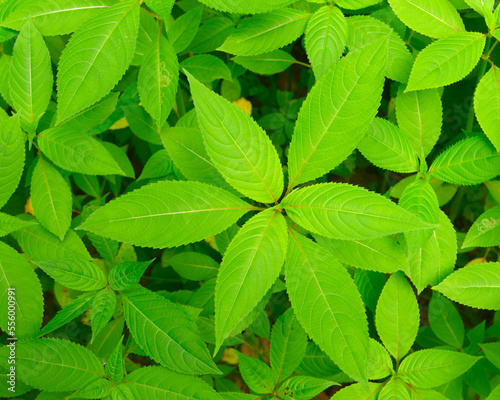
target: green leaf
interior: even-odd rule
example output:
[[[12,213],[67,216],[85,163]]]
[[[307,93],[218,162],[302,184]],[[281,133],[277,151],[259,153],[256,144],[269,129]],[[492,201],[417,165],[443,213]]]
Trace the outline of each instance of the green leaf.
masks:
[[[92,259],[91,258],[83,242],[77,234],[70,229],[62,241],[37,223],[21,229],[14,234],[15,237],[22,249],[33,261],[48,261],[69,258],[77,258],[83,261]]]
[[[242,56],[256,55],[266,53],[283,47],[291,43],[304,33],[310,14],[299,10],[291,9],[286,8],[274,11],[264,14],[260,14],[243,20],[218,50],[232,54]]]
[[[378,396],[377,400],[410,400],[410,395],[403,381],[397,378],[393,378],[388,382],[387,382],[380,392]]]
[[[456,302],[476,308],[500,310],[500,262],[490,262],[488,263],[476,264],[459,269],[449,276],[442,282],[432,289],[444,294],[447,297]]]
[[[72,208],[72,196],[70,188],[61,175],[49,162],[40,157],[33,172],[31,183],[31,196],[33,209],[38,219],[43,226],[63,240],[71,222]]]
[[[479,216],[469,230],[462,246],[462,248],[473,247],[492,247],[500,245],[500,205],[489,209]]]
[[[326,378],[332,377],[340,372],[340,370],[326,354],[313,342],[308,342],[305,355],[300,365],[296,370],[299,374],[304,375]]]
[[[388,199],[378,194],[359,187],[341,183],[325,183],[309,186],[295,191],[285,198],[282,203],[290,218],[306,229],[317,234],[335,239],[347,240],[368,239],[380,237],[395,233],[410,231],[433,227],[397,205]]]
[[[428,315],[429,322],[432,330],[437,337],[445,343],[458,349],[462,349],[465,332],[464,324],[459,313],[451,301],[448,300],[438,293],[437,292],[433,292],[431,300],[429,304]]]
[[[207,348],[200,336],[195,321],[180,306],[154,293],[139,286],[122,293],[125,317],[128,327],[136,341],[149,357],[164,366],[181,373],[190,374],[217,374],[219,371],[210,356]]]
[[[474,95],[474,108],[477,119],[483,130],[497,150],[500,152],[500,137],[499,133],[500,129],[500,91],[499,72],[498,68],[494,65],[479,82]]]
[[[148,7],[149,7],[156,13],[166,22],[169,20],[171,13],[175,0],[146,0],[145,2]]]
[[[114,385],[111,384],[109,380],[102,378],[94,381],[82,389],[64,398],[65,400],[74,398],[79,399],[94,399],[110,397],[111,393],[116,393],[116,390],[114,390]],[[60,397],[52,397],[48,398],[47,396],[42,399],[49,400],[60,400]],[[51,393],[50,395],[58,396],[59,395]],[[42,392],[45,393],[50,393],[48,392]]]
[[[391,357],[387,351],[382,344],[380,344],[377,340],[370,338],[370,346],[369,355],[370,353],[369,371],[368,375],[370,380],[377,380],[385,378],[389,376],[394,373],[393,368],[393,363]]]
[[[318,80],[339,60],[343,53],[347,42],[347,25],[345,17],[339,8],[332,6],[323,6],[315,12],[309,21],[305,33],[305,48],[316,78]]]
[[[152,117],[148,114],[144,108],[138,104],[129,104],[131,105],[122,106],[126,119],[129,124],[130,128],[135,135],[141,139],[155,145],[161,145],[161,140],[158,133],[160,129],[156,124]]]
[[[406,256],[401,245],[391,236],[386,236],[374,239],[364,240],[341,240],[328,238],[320,236],[315,236],[317,242],[328,250],[335,257],[341,262],[351,266],[365,270],[375,271],[385,273],[393,273],[399,270],[404,270],[407,263]]]
[[[276,383],[274,375],[268,365],[261,361],[249,356],[239,353],[238,354],[238,362],[241,375],[245,382],[252,391],[258,394],[268,394],[272,393]]]
[[[189,280],[200,281],[205,281],[217,275],[219,268],[218,263],[208,256],[204,254],[195,252],[183,252],[173,256],[173,257],[168,260],[173,269],[182,277]]]
[[[88,349],[78,344],[65,340],[50,338],[39,339],[16,342],[16,375],[23,382],[42,390],[61,392],[81,389],[98,379],[105,376],[101,361]],[[0,349],[3,361],[6,365],[9,349],[5,346]]]
[[[473,33],[461,33],[444,38],[432,43],[419,53],[413,66],[406,91],[413,91],[440,87],[449,85],[458,81],[466,77],[474,68],[480,60],[485,45],[486,39],[485,34]]]
[[[137,284],[144,273],[153,260],[149,261],[143,262],[125,262],[118,264],[112,268],[110,272],[108,277],[109,283],[113,289],[119,291],[123,290],[128,289]]]
[[[500,342],[493,342],[491,343],[485,343],[481,345],[481,347],[484,352],[486,357],[496,368],[500,368]]]
[[[270,363],[276,382],[280,382],[292,374],[300,364],[305,354],[307,345],[307,336],[294,315],[292,309],[288,309],[285,313],[280,316],[273,327],[271,335]]]
[[[387,67],[385,73],[387,77],[393,80],[404,83],[408,81],[412,65],[414,60],[405,43],[397,33],[391,29],[391,27],[385,23],[369,16],[355,16],[347,18],[348,32],[348,38],[347,45],[350,50],[359,49],[378,39],[389,36]]]
[[[25,227],[33,224],[35,222],[27,220],[23,220],[7,214],[0,212],[0,237],[5,236],[9,234]]]
[[[7,368],[0,367],[0,395],[4,398],[9,398],[13,397],[20,396],[32,390],[33,388],[25,384],[21,381],[17,379],[15,386],[15,392],[11,391],[10,378],[9,374],[10,370]]]
[[[227,65],[220,59],[212,55],[206,54],[201,54],[190,57],[183,61],[180,66],[186,70],[202,83],[209,83],[215,80],[221,79],[232,80],[231,72]]]
[[[122,381],[124,377],[126,372],[123,353],[122,348],[123,336],[118,343],[115,349],[107,361],[105,366],[106,372],[113,382],[117,383]]]
[[[487,139],[480,136],[475,136],[463,140],[453,145],[441,153],[434,161],[431,166],[429,171],[434,177],[443,181],[460,185],[474,185],[488,181],[497,176],[500,169],[500,155],[493,146]]]
[[[81,315],[90,307],[95,294],[93,291],[89,293],[85,293],[79,296],[74,300],[70,303],[66,305],[60,310],[57,313],[42,329],[38,336],[40,337],[45,335],[65,325]]]
[[[303,376],[294,376],[282,384],[279,390],[285,389],[292,394],[294,399],[301,400],[308,400],[313,398],[330,387],[334,385],[338,385],[338,383],[326,380],[313,377]]]
[[[201,0],[201,3],[209,7],[217,10],[231,13],[248,14],[253,14],[262,13],[287,6],[294,2],[292,0],[255,0],[251,2],[244,0]]]
[[[159,248],[174,247],[184,244],[196,242],[219,233],[234,223],[243,215],[255,208],[226,191],[209,185],[193,182],[167,181],[148,185],[115,199],[91,215],[79,228],[122,242],[127,242],[138,246]]]
[[[440,95],[436,89],[432,89],[405,93],[400,88],[396,100],[396,114],[399,127],[408,139],[417,155],[423,160],[430,152],[436,143],[441,133],[443,117],[443,113]]]
[[[355,285],[346,269],[329,255],[318,245],[305,237],[292,233],[290,239],[289,250],[285,266],[286,270],[287,291],[293,308],[299,321],[309,335],[330,358],[345,372],[355,380],[367,381],[368,371],[368,357],[369,349],[367,321],[363,303]]]
[[[369,382],[368,387],[365,385],[360,383],[348,386],[344,388],[335,394],[331,399],[334,400],[376,400],[379,392],[382,385],[378,383],[373,383]]]
[[[337,0],[336,4],[337,3],[339,7],[344,8],[351,10],[356,10],[368,7],[378,3],[378,1],[376,0]]]
[[[187,179],[200,182],[207,183],[237,193],[224,179],[211,162],[206,152],[201,131],[198,129],[182,127],[171,128],[163,129],[161,133],[161,139],[171,158],[175,165]]]
[[[379,299],[377,306],[375,320],[377,331],[384,345],[397,361],[401,360],[408,352],[411,348],[416,338],[420,322],[420,315],[417,300],[412,288],[402,273],[396,273],[391,276],[384,287]]]
[[[91,344],[102,330],[110,320],[115,312],[117,301],[116,296],[114,292],[111,288],[105,288],[96,294],[92,304],[91,319],[92,335]]]
[[[34,133],[38,125],[39,121],[47,109],[52,94],[53,78],[49,52],[42,36],[30,19],[24,25],[18,37],[14,46],[12,61],[9,72],[10,72],[9,89],[14,109],[20,114],[22,127],[29,133]]]
[[[208,53],[214,51],[221,46],[234,29],[234,24],[232,20],[225,17],[219,16],[208,19],[199,29],[189,47],[189,51],[196,54],[201,53]]]
[[[179,53],[186,49],[195,37],[199,27],[203,10],[203,7],[197,7],[184,14],[176,20],[169,28],[167,32],[168,38],[175,52]]]
[[[288,159],[290,183],[289,187],[318,178],[337,166],[352,152],[368,129],[380,105],[386,60],[387,37],[370,44],[358,51],[352,52],[332,67],[313,88],[307,97],[300,111],[291,143]],[[322,106],[328,103],[328,107]],[[321,110],[320,116],[317,110]]]
[[[424,35],[436,38],[443,38],[461,32],[465,32],[465,28],[461,18],[458,12],[448,0],[389,0],[389,3],[397,16],[410,28]]]
[[[110,92],[126,71],[134,55],[135,48],[139,25],[139,2],[135,0],[128,0],[116,4],[111,7],[102,10],[87,23],[77,29],[69,41],[60,58],[57,80],[58,94],[58,110],[57,123],[63,121],[81,110],[90,106]]]
[[[267,135],[253,119],[238,107],[210,90],[188,74],[199,123],[201,127],[205,145],[208,154],[213,164],[230,184],[243,194],[257,201],[267,203],[277,202],[283,191],[283,177],[282,168],[276,150]]]
[[[409,173],[419,171],[419,164],[417,156],[409,140],[400,129],[389,121],[381,118],[375,118],[364,138],[359,143],[358,148],[363,155],[372,163],[378,167],[392,171],[403,173]]]
[[[296,62],[295,58],[285,51],[281,50],[275,50],[270,52],[253,56],[236,56],[231,60],[252,72],[263,75],[271,75],[279,73],[285,70]]]
[[[276,210],[267,210],[251,218],[239,231],[231,242],[224,255],[218,276],[215,294],[215,320],[217,344],[219,347],[226,337],[231,333],[241,320],[253,310],[272,286],[278,277],[283,265],[286,256],[287,244],[287,226],[284,217]]]
[[[131,162],[128,157],[126,153],[128,147],[123,147],[121,148],[114,144],[109,142],[100,142],[105,148],[112,156],[125,176],[131,178],[135,178],[135,172]]]
[[[414,400],[447,400],[450,399],[439,392],[436,391],[431,389],[420,389],[412,391],[412,395],[411,399]],[[462,382],[460,379],[459,383],[461,384]],[[460,385],[460,391],[462,390]]]
[[[159,150],[151,156],[144,167],[142,172],[138,179],[138,180],[160,178],[166,177],[172,173],[173,165],[171,158],[166,150]]]
[[[475,364],[479,357],[475,357],[462,353],[443,350],[428,349],[414,352],[403,360],[398,370],[398,376],[404,381],[413,385],[418,388],[432,388],[446,383],[458,377],[464,373]]]
[[[477,12],[484,17],[489,28],[492,29],[496,28],[495,19],[493,11],[495,4],[495,0],[465,0],[465,2]]]
[[[42,288],[37,276],[31,267],[23,257],[12,248],[4,243],[0,241],[0,291],[1,295],[0,300],[0,305],[4,311],[0,315],[0,328],[10,336],[21,339],[22,338],[35,336],[41,328],[43,313],[43,301]],[[15,302],[15,324],[11,332],[12,324],[8,312],[11,308],[13,298]]]
[[[409,235],[405,242],[406,251],[408,254],[408,258],[409,266],[406,272],[416,287],[419,294],[429,285],[436,285],[441,277],[442,280],[442,272],[440,267],[438,264],[441,255],[438,241],[436,235],[432,235],[419,247],[407,242],[412,239]]]
[[[111,6],[115,2],[108,0],[46,0],[42,2],[35,0],[20,1],[18,6],[3,21],[0,25],[16,30],[20,30],[26,22],[30,19],[43,36],[63,35],[72,33],[84,23],[96,15],[102,9]]]
[[[457,257],[457,235],[454,227],[452,223],[445,213],[440,209],[439,215],[438,226],[434,231],[433,236],[436,238],[440,254],[439,263],[435,263],[434,267],[437,271],[435,278],[435,282],[439,283],[454,270]]]
[[[143,106],[155,121],[158,127],[163,126],[172,108],[177,90],[179,75],[179,66],[176,54],[172,46],[163,35],[158,35],[158,40],[152,42],[144,56],[143,62],[138,75],[138,89]]]
[[[171,400],[221,400],[220,396],[202,379],[196,377],[183,375],[155,366],[148,366],[136,370],[126,376],[127,385],[131,390],[135,398],[142,399]]]
[[[19,115],[7,119],[0,124],[0,209],[4,206],[16,189],[20,181],[23,171],[25,159],[25,141],[21,129]]]
[[[353,276],[354,281],[361,295],[362,299],[365,304],[366,308],[370,310],[374,315],[376,308],[376,304],[384,286],[386,284],[387,280],[384,274],[380,272],[369,271],[369,270],[356,269]]]
[[[102,270],[93,261],[83,260],[76,258],[67,258],[50,261],[35,261],[34,264],[38,266],[55,280],[67,288],[84,291],[92,291],[101,289],[106,286],[107,280]]]
[[[137,39],[134,56],[132,60],[131,65],[137,66],[141,66],[144,61],[144,56],[146,52],[152,43],[158,38],[160,34],[160,30],[159,21],[154,17],[148,13],[141,12],[140,16],[139,33]]]
[[[124,174],[116,162],[106,149],[99,141],[75,128],[63,126],[42,131],[37,137],[38,144],[43,153],[52,161],[61,168],[74,172],[90,175],[101,175]]]

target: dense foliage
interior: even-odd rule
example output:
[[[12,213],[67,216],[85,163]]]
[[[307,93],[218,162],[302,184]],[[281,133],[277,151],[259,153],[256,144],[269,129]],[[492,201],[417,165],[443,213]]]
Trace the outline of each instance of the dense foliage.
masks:
[[[337,400],[500,400],[500,73],[500,9],[493,0],[184,0],[24,0],[2,0],[0,4],[0,320],[3,345],[0,349],[0,396],[32,399],[307,400],[317,396]]]

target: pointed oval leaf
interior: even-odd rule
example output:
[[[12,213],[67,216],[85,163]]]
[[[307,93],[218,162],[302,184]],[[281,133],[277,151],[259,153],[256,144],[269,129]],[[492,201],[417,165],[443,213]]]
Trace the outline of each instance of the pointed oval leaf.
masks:
[[[219,268],[219,264],[206,254],[194,252],[183,252],[173,256],[168,260],[173,269],[183,278],[196,281],[202,281],[207,280],[217,275]]]
[[[206,149],[214,165],[229,183],[243,194],[257,201],[268,203],[277,202],[283,191],[283,171],[276,150],[267,135],[249,115],[235,105],[210,90],[188,74],[199,123],[201,127]]]
[[[0,212],[0,237],[5,236],[11,233],[30,225],[34,224],[34,221],[25,220]]]
[[[161,17],[164,21],[168,21],[170,17],[173,6],[175,2],[175,0],[146,0],[145,2],[148,7],[149,7]]]
[[[500,245],[500,205],[489,209],[479,216],[469,230],[462,246],[462,248],[473,247],[491,247]]]
[[[389,376],[394,373],[393,368],[393,363],[390,355],[383,345],[378,342],[377,340],[370,338],[370,347],[369,378],[371,380],[377,380],[385,378]]]
[[[356,10],[368,7],[378,3],[377,0],[337,0],[336,4],[337,3],[339,7],[344,8],[351,10]]]
[[[116,265],[110,272],[108,278],[110,284],[113,289],[120,291],[131,287],[138,283],[140,279],[143,275],[148,267],[152,262],[153,260],[149,261],[143,262],[124,262]]]
[[[268,365],[258,359],[239,353],[238,354],[238,362],[241,375],[243,379],[252,391],[258,394],[267,394],[272,393],[276,383],[272,372]]]
[[[18,115],[5,120],[0,123],[0,209],[4,206],[16,189],[20,181],[23,172],[25,159],[25,140],[20,125],[20,119]]]
[[[96,294],[92,303],[91,320],[92,335],[91,344],[97,336],[111,319],[116,310],[117,299],[114,291],[109,288],[105,288]]]
[[[107,374],[113,381],[117,383],[122,382],[126,372],[123,353],[122,346],[123,336],[118,343],[115,349],[111,355],[108,359],[106,363],[105,368]]]
[[[296,62],[295,58],[285,51],[281,50],[275,50],[273,51],[253,56],[236,56],[231,60],[252,72],[263,75],[271,75],[281,73]]]
[[[377,400],[410,400],[410,395],[408,391],[404,382],[397,378],[393,378],[388,382],[387,382],[380,392],[378,396]]]
[[[287,6],[294,2],[291,0],[256,0],[249,2],[246,0],[201,0],[201,3],[209,7],[217,10],[231,13],[248,14],[255,14],[262,13]]]
[[[197,7],[182,15],[174,21],[168,29],[167,33],[169,41],[176,53],[180,53],[185,50],[192,41],[196,35],[200,24],[203,10],[203,7]]]
[[[308,95],[300,111],[292,140],[288,157],[289,167],[289,187],[318,178],[337,166],[352,152],[368,129],[376,113],[380,103],[387,55],[387,38],[383,38],[357,51],[351,53],[336,64],[321,78]]]
[[[368,328],[364,306],[360,294],[346,269],[323,250],[321,246],[298,234],[292,233],[290,238],[289,249],[285,266],[287,290],[293,308],[299,321],[309,335],[328,356],[345,372],[355,380],[367,381],[368,373],[368,359],[369,351]]]
[[[79,228],[106,237],[120,241],[131,243],[138,246],[159,248],[174,247],[184,244],[196,242],[219,233],[234,223],[244,214],[255,208],[225,191],[210,185],[194,182],[166,181],[148,185],[118,198],[99,209],[86,220]]]
[[[459,313],[451,301],[434,291],[429,305],[428,312],[429,323],[434,334],[445,343],[458,349],[461,349],[463,345],[465,333],[464,323]]]
[[[219,79],[224,79],[228,81],[232,81],[231,69],[219,58],[215,56],[207,54],[200,54],[188,58],[181,63],[180,67],[184,69],[194,76],[198,80],[203,83],[209,83]]]
[[[382,385],[378,383],[373,383],[369,382],[367,386],[361,383],[350,385],[344,388],[335,394],[332,398],[332,400],[376,400],[381,389]]]
[[[500,76],[499,78],[500,70],[494,64],[492,67],[480,81],[476,89],[474,96],[474,107],[477,119],[483,130],[497,150],[500,152]]]
[[[299,400],[308,400],[318,395],[330,387],[335,385],[339,385],[338,383],[318,378],[306,376],[294,376],[282,384],[279,390],[284,390],[293,394],[293,398]]]
[[[57,80],[58,94],[58,110],[57,121],[61,122],[104,97],[119,81],[127,69],[134,55],[139,25],[139,2],[135,0],[127,0],[116,4],[99,12],[86,24],[77,29],[69,41],[60,58]]]
[[[436,238],[439,249],[440,256],[439,259],[439,263],[435,263],[434,267],[437,271],[434,282],[439,283],[450,274],[454,271],[457,258],[457,250],[458,246],[457,241],[457,234],[454,226],[446,214],[441,210],[439,210],[438,226],[434,229],[433,236]]]

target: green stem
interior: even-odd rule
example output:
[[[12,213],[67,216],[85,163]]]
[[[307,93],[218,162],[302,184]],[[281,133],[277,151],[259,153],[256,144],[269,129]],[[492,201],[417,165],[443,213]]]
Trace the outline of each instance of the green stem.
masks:
[[[488,60],[491,43],[491,37],[488,37],[487,40],[484,52],[486,58],[482,60],[476,84],[476,88],[484,75],[488,64]],[[474,103],[475,102],[471,101],[468,114],[467,122],[465,130],[469,132],[472,131],[474,123],[475,118],[474,107]]]

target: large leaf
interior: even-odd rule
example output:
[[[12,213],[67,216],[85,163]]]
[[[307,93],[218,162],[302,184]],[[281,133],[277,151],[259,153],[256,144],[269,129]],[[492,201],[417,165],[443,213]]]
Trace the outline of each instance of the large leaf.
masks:
[[[234,62],[255,73],[265,75],[273,75],[282,72],[296,62],[295,58],[285,51],[281,50],[275,50],[270,52],[254,56],[237,56],[231,59]]]
[[[463,248],[479,246],[480,247],[492,247],[500,245],[500,205],[491,208],[481,214],[469,230],[462,246]]]
[[[243,318],[249,314],[262,299],[277,279],[284,263],[287,247],[287,226],[284,217],[276,210],[268,210],[256,215],[245,224],[234,237],[225,253],[218,275],[215,293],[215,321],[217,345],[220,346],[229,333],[230,334]]]
[[[257,201],[268,203],[277,202],[283,191],[283,175],[281,165],[276,150],[267,135],[249,115],[235,105],[210,90],[188,74],[199,123],[201,127],[207,151],[214,165],[229,183],[243,194]]]
[[[177,90],[179,75],[179,69],[177,57],[173,48],[166,38],[162,35],[158,35],[158,39],[153,42],[145,53],[143,63],[140,69],[138,77],[138,89],[143,106],[156,122],[158,129],[163,125],[169,114],[172,108]]]
[[[410,394],[404,382],[397,378],[393,378],[388,382],[387,382],[380,392],[378,396],[377,400],[410,400]]]
[[[321,78],[308,95],[299,114],[289,152],[289,187],[318,178],[337,166],[352,152],[368,129],[378,109],[381,98],[387,52],[387,38],[383,38],[358,51],[352,52],[336,64]]]
[[[168,260],[173,269],[182,277],[189,280],[200,281],[205,281],[217,275],[219,268],[219,266],[217,262],[207,255],[202,253],[186,251],[175,255]]]
[[[13,106],[17,110],[20,115],[23,128],[30,133],[34,133],[40,120],[47,108],[52,94],[53,78],[49,52],[42,36],[30,20],[23,27],[16,41],[14,48],[10,72],[9,89]]]
[[[52,338],[27,340],[16,343],[16,376],[25,383],[39,389],[58,392],[81,389],[96,380],[105,377],[104,369],[100,360],[88,349],[71,341]],[[4,346],[0,349],[2,364],[7,364],[9,348]]]
[[[365,157],[371,162],[378,167],[397,172],[404,173],[416,172],[419,168],[419,164],[417,156],[409,140],[399,128],[387,120],[379,118],[375,118],[364,138],[359,143],[358,148]]]
[[[36,335],[40,329],[43,315],[43,301],[42,288],[36,274],[26,260],[15,250],[4,243],[0,241],[0,305],[4,311],[0,315],[0,326],[3,331],[9,333],[9,336],[19,338],[32,337]],[[14,311],[15,323],[14,328],[11,332],[12,325],[9,318],[12,301],[15,302]]]
[[[249,2],[246,0],[203,0],[200,2],[210,7],[217,10],[231,13],[252,14],[261,13],[281,8],[293,3],[293,0],[256,0]]]
[[[238,362],[241,375],[243,379],[252,391],[258,394],[267,394],[272,393],[276,383],[275,377],[267,364],[255,358],[242,354],[238,354]]]
[[[62,35],[72,33],[86,21],[95,16],[101,9],[106,8],[115,3],[111,0],[45,0],[41,2],[37,0],[27,0],[21,2],[8,17],[3,20],[2,25],[11,29],[20,30],[26,21],[30,18],[43,36]]]
[[[107,280],[101,268],[91,261],[74,258],[68,258],[51,261],[36,261],[35,264],[43,270],[55,280],[67,288],[84,291],[92,291],[101,289],[106,286]]]
[[[347,19],[348,29],[348,40],[347,45],[350,50],[362,48],[369,43],[381,38],[389,35],[387,67],[385,73],[387,77],[399,82],[407,82],[409,77],[412,65],[414,60],[405,43],[397,33],[391,29],[389,25],[370,16],[354,16]]]
[[[427,90],[403,93],[403,90],[399,90],[396,100],[396,114],[399,127],[408,139],[417,155],[422,159],[426,157],[432,149],[440,136],[443,118],[443,113],[440,95],[436,89],[431,89]]]
[[[182,15],[174,21],[168,29],[167,33],[169,41],[172,45],[175,52],[179,53],[186,49],[192,41],[197,33],[201,20],[203,9],[202,7],[196,7]]]
[[[428,349],[415,352],[404,359],[398,370],[398,376],[404,381],[413,385],[418,388],[432,388],[446,383],[456,378],[464,373],[475,364],[479,357],[474,357],[463,353],[441,350]]]
[[[416,287],[419,294],[429,285],[434,285],[438,283],[440,278],[442,278],[442,273],[439,265],[441,253],[440,252],[439,243],[435,235],[431,235],[428,239],[423,242],[420,246],[415,246],[412,242],[413,238],[409,236],[406,237],[405,245],[408,256],[408,260],[409,266],[406,272]]]
[[[442,282],[433,288],[447,297],[457,302],[471,307],[496,310],[500,310],[500,262],[488,262],[490,263],[477,264],[461,268],[450,275]]]
[[[140,6],[138,0],[126,0],[102,10],[73,34],[62,54],[60,60],[57,80],[58,94],[58,106],[57,121],[61,122],[104,97],[118,82],[125,72],[133,58],[138,34]]]
[[[397,361],[401,360],[408,352],[411,348],[417,335],[420,321],[420,317],[418,305],[416,297],[411,286],[402,273],[396,273],[391,276],[384,287],[377,304],[376,315],[375,319],[377,331],[384,345]]]
[[[135,398],[147,400],[153,399],[158,400],[221,400],[221,397],[202,379],[196,377],[183,375],[170,371],[158,366],[153,366],[140,368],[127,375],[125,381]]]
[[[460,32],[464,32],[465,28],[461,18],[458,12],[448,0],[389,0],[390,5],[396,14],[407,26],[416,31],[425,35],[436,38],[442,38]]]
[[[23,171],[25,159],[25,142],[20,125],[20,117],[16,115],[5,120],[0,123],[0,209],[4,206],[16,189],[20,181]]]
[[[355,380],[367,381],[368,371],[368,357],[369,349],[367,321],[363,303],[355,285],[346,269],[337,261],[324,251],[322,247],[310,240],[296,233],[292,233],[290,238],[289,249],[286,262],[286,272],[287,290],[293,308],[299,321],[309,335],[327,355],[331,357],[340,368]]]
[[[72,172],[76,172],[88,175],[100,175],[125,174],[111,155],[101,143],[92,137],[87,135],[78,129],[64,125],[64,126],[54,128],[43,131],[37,137],[37,141],[42,152],[52,161],[57,165],[62,168]]]
[[[341,183],[327,183],[313,185],[295,191],[283,200],[284,207],[290,217],[301,226],[314,233],[336,239],[348,240],[357,239],[370,239],[389,235],[394,233],[410,231],[433,227],[397,205],[388,199],[378,194],[359,187]]]
[[[271,335],[270,363],[276,382],[280,382],[293,373],[300,364],[305,354],[307,345],[307,336],[295,317],[291,308],[279,317],[273,327]]]
[[[203,83],[209,83],[215,80],[224,79],[228,81],[232,80],[231,70],[229,68],[220,58],[209,54],[200,54],[188,58],[181,63],[180,67],[190,73],[198,80]]]
[[[461,33],[438,40],[432,43],[419,53],[413,66],[406,91],[413,91],[440,87],[452,84],[466,77],[474,68],[480,59],[485,45],[486,39],[485,35],[473,32],[471,33]]]
[[[227,192],[221,189],[205,184],[194,182],[168,181],[148,185],[118,198],[99,209],[82,224],[80,228],[102,236],[140,246],[161,248],[177,246],[202,240],[221,232],[233,224],[245,213],[255,208]]]
[[[0,212],[0,237],[5,236],[20,229],[35,223],[33,221],[25,220]]]
[[[188,374],[217,374],[218,370],[211,358],[204,342],[199,335],[195,320],[179,306],[162,297],[139,286],[122,293],[127,325],[135,340],[141,347],[147,355],[162,365],[177,372]]]
[[[320,79],[329,69],[333,65],[339,60],[342,55],[346,45],[347,39],[347,26],[345,17],[338,7],[331,6],[324,6],[316,11],[309,21],[305,33],[305,47],[308,57],[313,69],[316,79]]]
[[[72,208],[72,199],[71,190],[59,172],[46,160],[40,157],[33,172],[31,183],[31,196],[33,209],[38,219],[43,226],[63,240],[71,222]]]
[[[500,170],[500,155],[486,138],[475,136],[463,140],[455,144],[444,151],[435,159],[431,166],[429,171],[434,177],[447,182],[462,185],[473,185],[485,182],[490,180],[498,175]]]
[[[368,387],[365,385],[360,383],[352,385],[347,386],[335,394],[332,398],[332,400],[373,400],[377,399],[380,390],[382,386],[381,384],[368,382]]]
[[[474,108],[479,123],[485,133],[498,151],[500,152],[500,81],[500,77],[498,75],[500,72],[494,64],[491,69],[480,81],[476,89],[474,96]]]
[[[299,400],[308,400],[318,395],[330,387],[335,385],[339,385],[338,383],[326,380],[313,377],[303,376],[293,376],[288,380],[281,385],[280,391],[284,389],[291,394],[293,394],[293,398]]]

